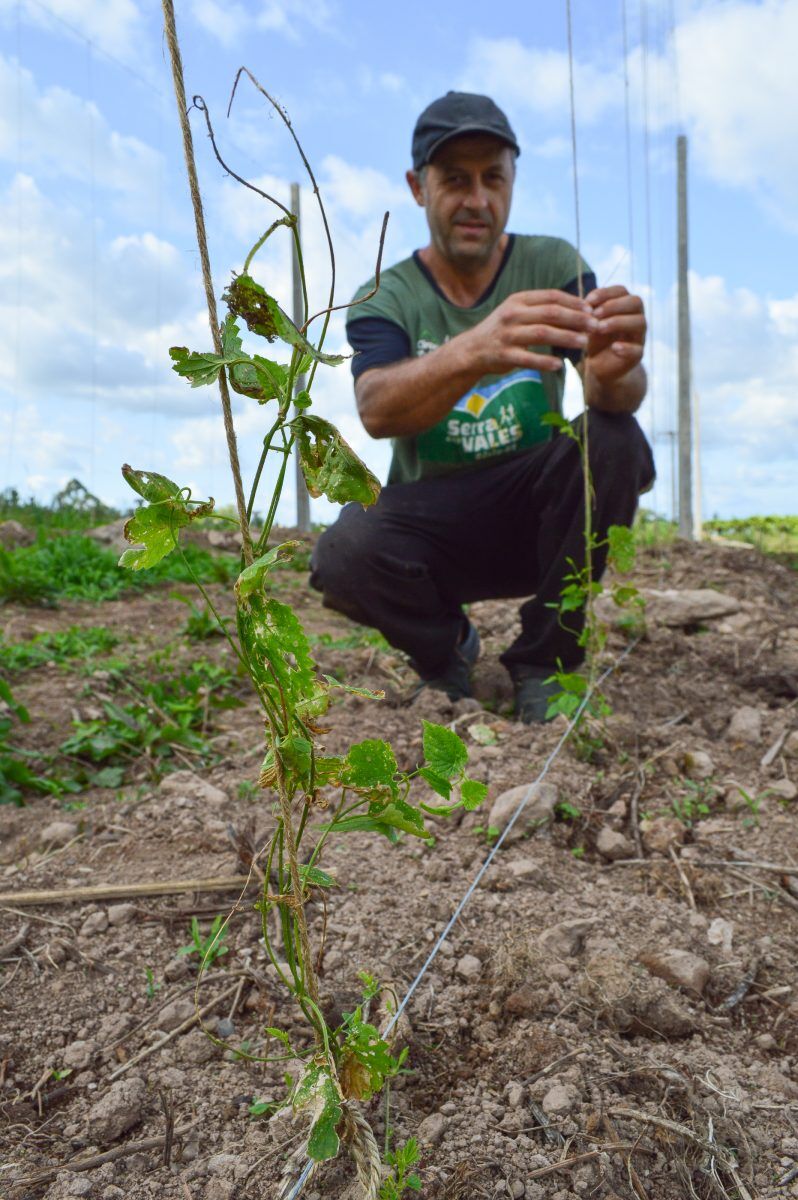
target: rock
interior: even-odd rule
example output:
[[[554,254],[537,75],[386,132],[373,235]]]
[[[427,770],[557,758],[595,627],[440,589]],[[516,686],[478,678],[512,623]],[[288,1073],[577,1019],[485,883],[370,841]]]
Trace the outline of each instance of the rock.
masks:
[[[157,1027],[168,1033],[175,1029],[194,1014],[195,1010],[194,1002],[189,998],[182,998],[173,1001],[166,1005],[157,1018]]]
[[[190,964],[186,955],[179,955],[170,960],[164,968],[164,977],[167,982],[175,982],[180,980],[190,973]]]
[[[437,1112],[426,1117],[419,1125],[416,1132],[416,1137],[419,1142],[423,1144],[433,1146],[438,1144],[442,1138],[446,1125],[446,1119],[441,1112]]]
[[[780,801],[793,801],[798,795],[798,787],[790,780],[786,778],[768,783],[766,790]]]
[[[506,864],[509,874],[514,878],[521,881],[542,881],[544,874],[541,865],[533,859],[527,858],[522,858]]]
[[[73,1070],[82,1070],[88,1067],[95,1054],[100,1050],[97,1042],[82,1040],[77,1040],[65,1048],[62,1054],[62,1060],[65,1066]]]
[[[683,843],[685,838],[685,828],[678,819],[669,817],[656,817],[642,820],[639,825],[643,842],[646,849],[653,853],[666,854],[671,846],[675,847]]]
[[[597,923],[598,918],[574,918],[555,924],[539,936],[538,943],[543,952],[557,958],[562,958],[574,955],[581,950],[585,938]]]
[[[798,730],[794,730],[789,733],[784,742],[782,749],[783,754],[788,758],[793,759],[798,759]]]
[[[205,1200],[233,1200],[235,1195],[236,1187],[235,1182],[216,1177],[210,1180],[205,1189],[203,1195]]]
[[[726,735],[729,740],[735,742],[741,742],[753,745],[760,742],[762,734],[762,713],[757,709],[750,706],[743,706],[733,713]]]
[[[0,521],[0,545],[5,549],[11,549],[22,546],[32,545],[36,541],[36,536],[33,530],[27,528],[15,520]]]
[[[180,807],[197,807],[204,811],[218,812],[230,802],[226,793],[190,770],[179,770],[165,777],[160,786],[160,795]]]
[[[689,750],[684,754],[683,763],[685,772],[688,777],[695,780],[703,780],[711,778],[715,771],[715,765],[709,754],[701,750]]]
[[[733,923],[721,917],[713,919],[707,930],[707,941],[712,945],[721,946],[724,954],[730,954],[732,949],[734,928]]]
[[[86,530],[85,535],[100,543],[120,552],[131,547],[129,543],[124,536],[124,527],[128,519],[127,517],[122,517],[112,522]]]
[[[222,1018],[218,1021],[215,1033],[220,1038],[225,1040],[232,1036],[235,1032],[235,1026],[233,1021],[228,1018]]]
[[[510,1193],[514,1200],[523,1200],[526,1194],[526,1187],[522,1179],[513,1179],[510,1184]]]
[[[596,838],[596,848],[599,854],[606,859],[612,861],[634,857],[635,847],[622,833],[604,825]]]
[[[670,984],[687,989],[699,995],[703,993],[710,976],[710,967],[706,960],[690,952],[678,949],[666,949],[666,950],[645,955],[640,960],[650,973]]]
[[[88,937],[105,931],[109,926],[108,915],[104,909],[89,914],[81,926],[78,934],[82,937]]]
[[[181,1061],[188,1065],[202,1065],[216,1058],[220,1053],[219,1049],[200,1029],[193,1029],[179,1039],[178,1054]]]
[[[457,963],[455,969],[460,978],[468,982],[476,981],[480,978],[482,971],[482,963],[475,955],[465,954]]]
[[[43,847],[62,847],[74,838],[79,832],[78,826],[72,822],[56,820],[45,827],[41,832],[39,844]]]
[[[70,1171],[58,1172],[55,1182],[45,1195],[45,1200],[70,1200],[74,1197],[92,1196],[94,1190],[94,1183],[84,1175],[78,1175]]]
[[[626,960],[620,954],[604,951],[593,956],[587,964],[584,976],[579,985],[579,992],[591,1002],[599,1019],[616,1031],[628,1035],[678,1037],[688,1036],[693,1030],[694,1023],[682,998],[668,988],[664,981],[650,975]]]
[[[231,1153],[218,1153],[211,1156],[207,1163],[208,1174],[231,1177],[236,1174],[236,1168],[240,1168],[241,1162],[239,1157]]]
[[[520,1108],[524,1100],[525,1092],[524,1086],[518,1081],[512,1081],[506,1085],[505,1091],[508,1107],[512,1109]]]
[[[646,602],[646,619],[654,624],[676,627],[698,624],[706,620],[729,616],[740,611],[740,602],[733,597],[711,589],[648,589],[641,589]]]
[[[502,832],[505,828],[522,800],[529,794],[525,806],[505,840],[505,844],[510,844],[533,832],[550,821],[558,798],[557,788],[551,784],[544,782],[539,784],[523,785],[512,788],[502,793],[493,803],[488,820],[488,825]]]
[[[578,1100],[578,1091],[570,1084],[557,1083],[550,1088],[541,1101],[541,1107],[548,1116],[563,1116],[571,1112]]]
[[[117,1140],[126,1132],[141,1123],[147,1093],[145,1084],[139,1077],[120,1079],[95,1103],[88,1114],[87,1127],[89,1138],[98,1145],[107,1145]]]
[[[136,906],[131,903],[122,903],[110,906],[107,910],[108,921],[111,926],[119,926],[127,923],[131,921],[136,917],[137,911]]]

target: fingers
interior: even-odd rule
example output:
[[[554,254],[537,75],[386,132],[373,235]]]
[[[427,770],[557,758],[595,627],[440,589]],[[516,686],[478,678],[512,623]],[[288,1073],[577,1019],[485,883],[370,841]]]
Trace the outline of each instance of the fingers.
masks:
[[[599,337],[604,340],[609,336],[619,335],[621,339],[625,338],[644,341],[647,327],[644,315],[639,314],[613,316],[600,321],[597,332]]]

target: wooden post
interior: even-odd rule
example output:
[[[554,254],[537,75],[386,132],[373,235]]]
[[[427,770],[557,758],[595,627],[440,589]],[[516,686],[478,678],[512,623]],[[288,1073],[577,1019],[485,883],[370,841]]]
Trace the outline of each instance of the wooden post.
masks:
[[[691,390],[692,373],[691,364],[691,340],[688,287],[688,222],[687,199],[687,137],[681,134],[677,139],[677,214],[678,238],[678,426],[679,448],[679,535],[689,540],[695,540],[695,524],[693,506],[693,444]]]
[[[301,467],[298,449],[295,449],[295,465],[297,528],[304,533],[310,532],[310,500]],[[304,312],[302,288],[296,246],[292,239],[293,322],[300,328],[304,322]],[[297,219],[297,238],[301,240],[300,213],[300,188],[298,183],[291,183],[291,208]],[[303,375],[296,380],[296,390],[301,391],[305,386],[307,378]]]

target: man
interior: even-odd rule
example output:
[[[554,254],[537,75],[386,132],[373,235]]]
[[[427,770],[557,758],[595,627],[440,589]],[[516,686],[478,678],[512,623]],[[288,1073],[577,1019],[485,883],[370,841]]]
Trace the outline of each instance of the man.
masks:
[[[516,718],[528,722],[544,720],[552,685],[545,682],[558,665],[571,670],[585,657],[579,639],[584,613],[561,616],[557,609],[566,574],[585,565],[584,484],[579,444],[540,418],[561,409],[565,357],[575,364],[584,384],[593,493],[593,529],[600,544],[610,524],[631,524],[640,492],[654,480],[651,451],[633,415],[647,391],[642,361],[646,327],[642,301],[622,287],[597,288],[594,275],[572,246],[560,239],[506,234],[519,148],[506,116],[488,97],[451,91],[422,112],[414,131],[408,183],[429,224],[430,242],[424,249],[384,272],[377,295],[349,309],[348,327],[359,416],[370,435],[394,440],[387,486],[372,509],[350,504],[320,539],[313,560],[312,586],[324,592],[326,604],[380,630],[390,643],[408,654],[424,685],[445,692],[452,701],[470,695],[470,672],[479,652],[479,636],[461,606],[480,599],[534,596],[520,607],[522,633],[500,657],[514,681]],[[601,544],[593,553],[593,577],[599,578],[607,558]]]

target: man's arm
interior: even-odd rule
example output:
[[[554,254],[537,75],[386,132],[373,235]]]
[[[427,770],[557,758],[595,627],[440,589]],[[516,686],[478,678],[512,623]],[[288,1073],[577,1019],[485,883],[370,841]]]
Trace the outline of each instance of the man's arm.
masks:
[[[359,414],[368,433],[377,438],[413,435],[435,426],[451,409],[453,404],[485,374],[504,374],[521,368],[542,371],[562,370],[563,362],[558,356],[530,351],[529,346],[548,345],[584,351],[601,324],[588,301],[554,289],[522,292],[510,296],[483,321],[424,356],[364,371],[356,381],[355,390]]]
[[[596,289],[585,298],[600,326],[591,336],[583,359],[577,368],[582,376],[586,406],[613,413],[630,413],[637,410],[646,394],[647,378],[642,362],[646,332],[646,321],[642,300],[620,286]]]

